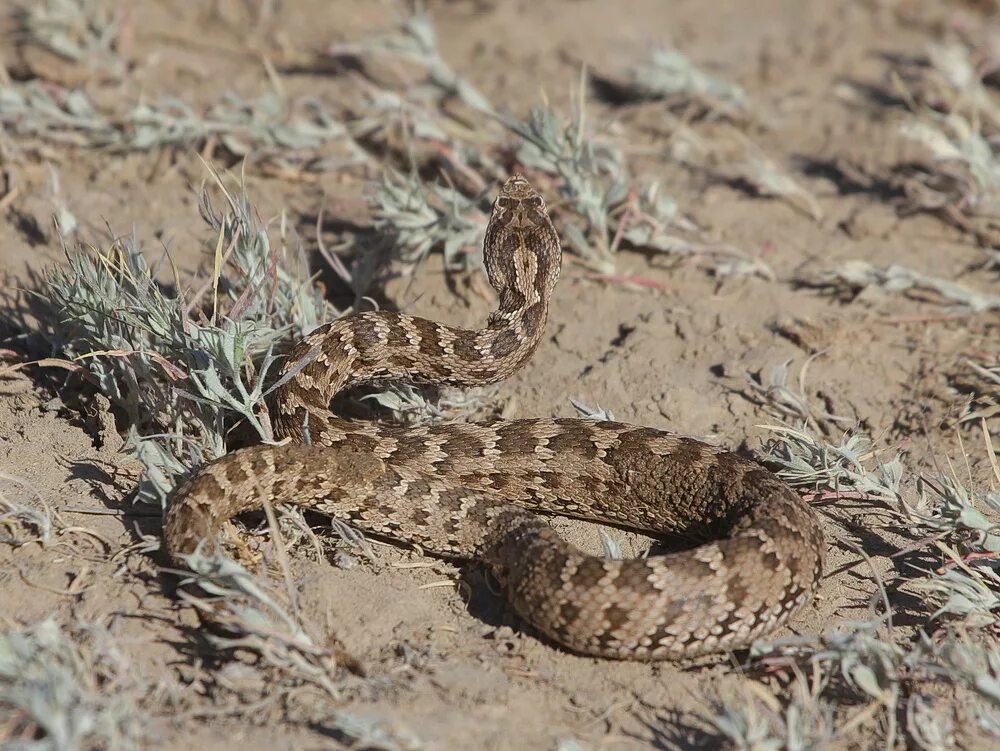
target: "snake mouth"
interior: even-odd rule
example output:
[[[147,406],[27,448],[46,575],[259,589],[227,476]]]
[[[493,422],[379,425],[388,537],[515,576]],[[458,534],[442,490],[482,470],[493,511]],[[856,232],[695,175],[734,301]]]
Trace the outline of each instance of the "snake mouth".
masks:
[[[509,177],[505,182],[500,192],[501,196],[517,200],[527,199],[538,194],[528,180],[522,175],[516,174]]]

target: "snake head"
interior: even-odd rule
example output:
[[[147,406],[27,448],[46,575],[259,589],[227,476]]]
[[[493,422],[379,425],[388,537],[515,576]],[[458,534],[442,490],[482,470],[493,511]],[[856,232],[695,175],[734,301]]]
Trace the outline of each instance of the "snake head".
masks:
[[[541,197],[524,176],[517,174],[513,174],[507,179],[502,187],[498,197],[498,202],[502,199],[506,199],[506,201],[526,201],[535,208],[544,209],[544,202]]]
[[[544,200],[523,175],[511,175],[503,185],[494,203],[491,217],[486,232],[484,251],[487,269],[492,281],[499,282],[500,286],[531,286],[536,277],[554,283],[561,258],[559,239],[546,210]],[[513,256],[524,256],[516,262],[522,269],[521,279],[512,277],[513,268],[501,268],[513,264]],[[490,267],[501,272],[495,280]]]
[[[515,230],[529,230],[536,227],[551,226],[543,199],[523,175],[511,175],[503,185],[494,203],[491,224]]]

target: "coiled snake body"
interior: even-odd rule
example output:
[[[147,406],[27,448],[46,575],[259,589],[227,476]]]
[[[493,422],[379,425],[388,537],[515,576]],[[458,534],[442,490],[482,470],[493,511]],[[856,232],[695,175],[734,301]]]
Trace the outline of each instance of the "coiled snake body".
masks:
[[[550,295],[560,272],[561,249],[542,199],[522,176],[508,178],[495,201],[485,240],[485,266],[500,303],[482,330],[464,330],[395,312],[364,312],[334,321],[306,336],[291,352],[269,407],[277,436],[290,442],[242,448],[206,465],[171,493],[165,524],[165,543],[175,559],[215,540],[221,524],[235,514],[260,507],[262,501],[300,504],[336,517],[370,533],[412,543],[441,556],[482,561],[495,576],[511,605],[524,619],[553,640],[579,653],[622,659],[673,659],[743,647],[784,622],[810,599],[819,581],[825,545],[816,514],[797,494],[758,464],[691,439],[644,427],[580,419],[535,419],[410,427],[361,423],[338,418],[328,406],[335,393],[358,384],[391,380],[468,387],[499,381],[528,361],[542,335]],[[536,513],[540,511],[597,521],[655,534],[676,536],[703,543],[691,549],[641,559],[609,560],[584,554],[562,539]]]

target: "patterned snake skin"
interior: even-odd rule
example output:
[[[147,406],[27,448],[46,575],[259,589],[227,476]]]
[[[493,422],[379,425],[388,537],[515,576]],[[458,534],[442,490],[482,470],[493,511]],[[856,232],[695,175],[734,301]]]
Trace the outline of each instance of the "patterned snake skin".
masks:
[[[781,624],[810,600],[821,576],[825,545],[816,514],[799,496],[758,464],[691,439],[649,428],[579,419],[536,419],[411,427],[359,423],[336,417],[328,407],[334,394],[350,386],[390,380],[467,387],[499,381],[520,368],[531,356],[542,335],[549,298],[560,271],[561,249],[542,199],[522,176],[513,176],[501,188],[485,236],[485,265],[500,302],[483,330],[463,330],[399,313],[368,311],[337,320],[306,336],[291,352],[269,408],[281,446],[263,445],[238,450],[205,466],[172,493],[165,522],[165,544],[175,559],[202,545],[214,550],[219,527],[234,514],[260,508],[262,500],[307,506],[379,536],[415,544],[439,556],[480,561],[487,566],[520,616],[554,641],[579,653],[619,659],[675,659],[741,648]],[[539,510],[702,543],[690,549],[641,559],[609,560],[584,554],[562,539],[537,514]]]

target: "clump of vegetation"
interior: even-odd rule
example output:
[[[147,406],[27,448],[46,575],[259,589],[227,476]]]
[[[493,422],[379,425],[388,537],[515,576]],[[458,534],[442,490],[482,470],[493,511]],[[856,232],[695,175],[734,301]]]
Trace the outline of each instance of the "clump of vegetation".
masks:
[[[620,150],[609,143],[588,136],[585,103],[582,86],[571,117],[567,122],[548,107],[535,108],[526,122],[508,121],[509,129],[522,139],[515,153],[519,163],[557,178],[557,188],[572,213],[561,220],[561,232],[565,244],[603,273],[612,273],[615,267],[614,257],[624,243],[660,252],[695,253],[698,245],[677,235],[678,231],[697,235],[697,227],[680,216],[678,204],[653,185],[633,193],[634,187],[627,173]]]
[[[128,446],[148,469],[140,500],[161,503],[178,473],[226,452],[226,435],[236,419],[245,420],[262,441],[273,438],[263,402],[267,378],[276,368],[276,347],[291,335],[305,333],[337,313],[324,302],[308,277],[299,241],[284,233],[274,240],[260,220],[245,194],[223,190],[226,210],[217,214],[206,191],[201,198],[201,214],[215,235],[212,278],[190,294],[174,268],[172,288],[156,279],[162,265],[152,268],[134,238],[119,238],[107,250],[66,248],[67,263],[50,271],[37,301],[54,353],[84,367],[87,379],[111,401],[112,408],[124,415],[128,430]],[[160,261],[169,268],[169,256]]]
[[[433,249],[442,248],[446,268],[453,271],[466,271],[479,268],[482,263],[482,245],[489,216],[478,204],[453,188],[438,184],[426,189],[414,175],[405,176],[387,170],[376,194],[375,226],[390,239],[397,255],[405,263],[416,264],[424,260]]]
[[[798,672],[786,692],[790,699],[783,703],[759,684],[748,680],[741,686],[742,690],[706,697],[705,719],[718,737],[737,749],[806,749],[821,748],[837,739],[841,733],[834,721],[834,704],[821,696],[824,685],[811,682]],[[821,681],[824,676],[813,676]]]
[[[876,290],[885,293],[900,293],[911,296],[928,294],[945,303],[951,303],[949,310],[976,313],[1000,309],[1000,295],[978,292],[958,283],[924,274],[900,265],[893,265],[881,268],[863,260],[852,260],[845,263],[839,268],[820,272],[817,276],[805,281],[811,285],[832,290],[836,293],[853,298],[869,290]]]
[[[959,424],[974,426],[980,424],[995,434],[1000,427],[1000,362],[1000,355],[991,362],[986,356],[970,356],[962,359],[949,375],[949,381],[952,387],[962,398],[957,419]]]
[[[430,144],[429,152],[446,166],[449,185],[427,184],[413,175],[407,180],[389,172],[377,194],[379,228],[396,240],[404,260],[417,263],[432,249],[443,249],[448,270],[476,268],[485,217],[483,191],[510,170],[499,165],[510,160],[491,128],[500,121],[516,139],[512,146],[514,162],[549,180],[561,199],[555,212],[565,247],[606,278],[614,278],[617,252],[625,247],[708,258],[713,271],[723,275],[756,274],[770,278],[772,274],[765,264],[735,249],[706,243],[699,228],[682,215],[678,204],[655,183],[640,185],[628,174],[621,151],[608,140],[590,133],[585,104],[585,74],[567,119],[548,106],[535,107],[524,121],[498,113],[467,81],[453,72],[442,59],[428,16],[421,12],[403,22],[399,30],[361,43],[332,46],[326,53],[338,57],[350,55],[366,60],[387,56],[422,73],[419,84],[404,80],[405,92],[402,96],[371,82],[371,109],[353,122],[352,131],[361,137],[377,133],[386,138],[385,123],[401,118],[403,138],[394,148],[412,158],[414,141]],[[739,89],[702,74],[689,65],[673,65],[673,76],[687,80],[672,92],[712,96],[733,104],[740,99]],[[427,107],[455,97],[469,108],[481,126],[476,130],[459,125],[454,117],[442,117]],[[667,62],[659,56],[653,60],[663,76]],[[483,131],[493,134],[491,142],[483,142],[476,134]]]
[[[899,123],[899,132],[921,148],[928,159],[926,165],[904,182],[905,207],[910,210],[934,212],[946,220],[974,234],[983,246],[992,247],[997,237],[994,217],[1000,204],[1000,165],[996,147],[1000,126],[1000,108],[983,82],[983,73],[972,60],[970,50],[960,43],[930,46],[926,63],[910,76],[912,88],[906,88],[903,93],[911,113]]]
[[[119,50],[122,33],[123,10],[107,0],[40,0],[20,5],[15,10],[15,41],[20,47],[35,46],[48,51],[66,61],[94,72],[121,76],[125,71],[125,64]]]
[[[84,148],[118,151],[152,151],[166,149],[193,149],[212,154],[219,146],[233,158],[250,157],[263,168],[288,173],[295,171],[328,171],[363,163],[367,157],[351,138],[347,129],[320,99],[308,99],[287,103],[271,93],[247,102],[231,92],[203,112],[197,111],[178,98],[162,97],[150,102],[141,102],[120,117],[100,113],[82,90],[56,90],[34,82],[0,86],[0,123],[20,138],[66,144]],[[331,143],[339,147],[341,153],[324,155],[320,152]]]
[[[128,664],[116,645],[115,635],[97,624],[77,624],[68,630],[49,618],[29,627],[0,632],[0,739],[7,748],[20,748],[38,751],[84,748],[126,749],[137,747],[146,737],[144,718],[136,705],[136,685]]]
[[[806,397],[804,391],[804,379],[808,361],[800,371],[798,391],[788,384],[790,360],[773,366],[766,372],[752,376],[748,373],[746,378],[747,390],[745,394],[752,401],[768,410],[772,415],[781,419],[804,423],[810,428],[826,434],[832,432],[837,425],[844,426],[851,423],[848,419],[813,406]]]
[[[1000,609],[1000,578],[995,569],[1000,543],[1000,499],[994,490],[973,491],[952,478],[911,477],[900,454],[881,462],[867,437],[848,433],[837,446],[818,437],[800,416],[798,427],[774,426],[776,437],[766,445],[763,457],[792,486],[812,491],[814,500],[846,498],[871,506],[872,512],[906,524],[915,541],[912,548],[936,552],[940,567],[931,573],[916,572],[893,586],[921,593],[920,629],[894,627],[894,613],[880,579],[872,601],[870,620],[842,625],[828,633],[758,642],[752,650],[753,666],[769,675],[784,674],[792,684],[780,693],[755,682],[741,701],[709,697],[705,718],[718,734],[741,748],[814,748],[836,739],[849,739],[853,731],[874,719],[887,747],[894,747],[902,738],[924,749],[946,748],[954,743],[953,703],[941,700],[942,690],[956,693],[956,702],[967,704],[983,736],[1000,739],[1000,699],[995,678],[1000,656],[993,634]],[[994,455],[988,436],[986,450]]]
[[[493,108],[471,82],[455,73],[438,49],[437,35],[430,16],[419,6],[414,13],[402,21],[396,30],[366,40],[358,44],[339,44],[330,46],[325,54],[334,58],[347,56],[372,57],[391,57],[398,61],[408,74],[418,70],[423,74],[419,81],[407,80],[408,96],[427,103],[440,104],[448,98],[456,97],[471,108],[485,114],[492,114]]]
[[[749,104],[749,98],[744,89],[736,84],[705,72],[699,68],[680,50],[660,47],[652,50],[647,60],[632,67],[629,73],[628,89],[637,97],[647,99],[676,98],[686,103],[692,99],[702,99],[717,107],[730,108],[737,111],[746,109]]]

